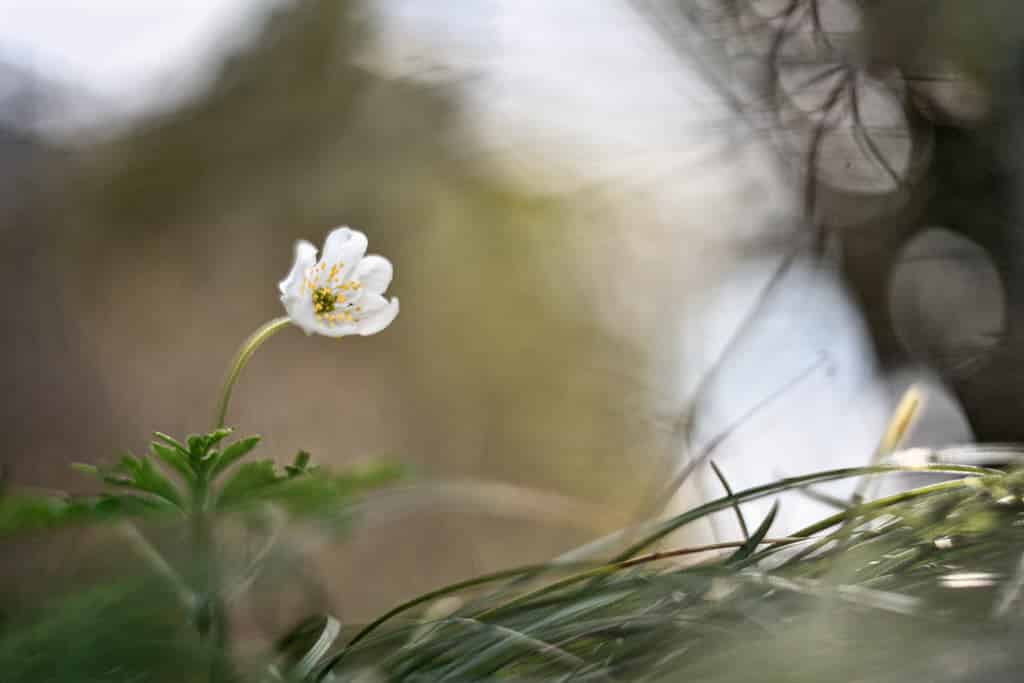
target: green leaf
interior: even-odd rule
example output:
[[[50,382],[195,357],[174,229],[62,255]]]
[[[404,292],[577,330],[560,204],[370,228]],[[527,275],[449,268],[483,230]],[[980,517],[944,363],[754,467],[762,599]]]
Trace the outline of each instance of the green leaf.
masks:
[[[979,477],[994,476],[991,470],[971,466],[949,465],[930,465],[922,467],[875,466],[833,469],[800,476],[786,478],[738,492],[733,495],[708,502],[666,520],[658,521],[649,528],[644,528],[644,536],[614,557],[615,562],[628,559],[678,528],[712,513],[738,503],[761,498],[766,496],[815,484],[873,474],[904,472],[930,472],[967,475],[966,478],[933,485],[934,490],[942,490],[947,486],[951,487],[972,486],[971,482]],[[802,529],[801,533],[810,534],[843,521],[847,514],[844,510],[840,515],[825,519],[815,525]],[[915,496],[932,489],[923,486]]]
[[[71,468],[76,471],[81,473],[100,478],[103,478],[99,468],[93,465],[84,463],[72,463]]]
[[[275,502],[284,506],[293,516],[330,517],[341,513],[343,520],[347,515],[347,508],[359,495],[400,480],[406,474],[402,467],[384,463],[369,465],[336,473],[332,473],[322,469],[308,469],[302,475],[284,478],[275,485],[258,493],[259,500]]]
[[[725,564],[728,566],[742,562],[748,557],[754,553],[765,537],[770,529],[778,512],[779,506],[778,501],[775,501],[766,517],[755,531],[730,557],[725,560]]]
[[[312,467],[308,465],[310,458],[310,454],[306,451],[300,450],[296,455],[291,465],[285,466],[285,470],[289,477],[294,477],[314,470],[315,466]]]
[[[79,472],[95,476],[109,485],[124,488],[131,488],[154,495],[183,509],[183,499],[177,487],[145,458],[137,458],[127,453],[114,467],[108,469],[82,463],[73,463],[72,468]],[[191,482],[194,478],[180,454],[171,449],[154,442],[151,446],[158,457],[168,458],[170,466],[179,471]]]
[[[205,437],[207,449],[211,448],[219,443],[233,432],[232,428],[223,427],[208,433]]]
[[[326,653],[340,634],[341,623],[330,614],[316,614],[303,620],[277,641],[274,648],[279,654],[280,664],[292,679],[304,680]]]
[[[206,436],[194,434],[188,436],[186,442],[187,443],[189,452],[195,456],[200,457],[205,454],[208,449],[208,442]]]
[[[225,429],[221,429],[205,434],[194,434],[187,437],[187,442],[189,450],[189,458],[198,472],[202,472],[209,469],[215,451],[211,451],[214,445],[219,442],[229,434],[231,430]]]
[[[93,518],[97,521],[112,521],[116,519],[138,517],[160,512],[168,513],[177,509],[162,500],[156,501],[129,494],[124,495],[102,494],[91,503],[94,514]],[[79,504],[80,500],[72,502]]]
[[[196,473],[191,466],[187,457],[187,454],[183,454],[176,449],[161,444],[153,441],[150,445],[151,452],[167,466],[175,471],[190,485],[196,481]]]
[[[0,537],[20,532],[32,531],[51,528],[59,524],[62,517],[68,516],[69,502],[64,499],[46,496],[35,496],[23,494],[4,495],[0,500]]]
[[[360,494],[397,481],[405,475],[405,470],[397,465],[375,463],[337,473],[331,473],[320,468],[308,467],[300,473],[278,473],[272,461],[265,460],[241,465],[224,486],[217,503],[217,509],[224,510],[246,504],[273,502],[284,506],[294,516],[331,516],[341,513],[344,518],[347,506]]]
[[[154,432],[154,437],[180,452],[183,455],[187,456],[189,453],[189,449],[183,444],[172,437],[161,432]]]
[[[132,495],[106,495],[78,498],[36,495],[21,492],[0,496],[0,537],[32,532],[46,531],[77,524],[105,522],[171,512],[177,510],[168,503],[146,499]]]
[[[41,604],[29,606],[4,614],[6,628],[0,641],[0,669],[4,683],[73,683],[130,682],[165,683],[208,680],[211,650],[194,637],[186,620],[178,618],[177,595],[159,580],[144,580],[122,574],[112,581],[73,590],[66,586],[54,586]]]
[[[262,490],[277,483],[280,479],[272,460],[262,460],[242,464],[226,482],[221,490],[217,503],[217,508],[225,508],[236,504]]]
[[[709,464],[725,491],[726,496],[732,497],[734,493],[726,478],[720,469],[714,461],[710,461]],[[750,536],[747,524],[738,502],[734,501],[733,508],[739,524],[744,540],[750,539]]]
[[[110,472],[104,472],[104,479],[112,485],[128,487],[149,493],[170,502],[178,507],[183,508],[182,496],[174,484],[155,468],[149,460],[126,455]]]
[[[235,442],[225,448],[214,460],[210,473],[210,479],[214,479],[236,462],[253,450],[262,438],[258,436],[253,436]]]

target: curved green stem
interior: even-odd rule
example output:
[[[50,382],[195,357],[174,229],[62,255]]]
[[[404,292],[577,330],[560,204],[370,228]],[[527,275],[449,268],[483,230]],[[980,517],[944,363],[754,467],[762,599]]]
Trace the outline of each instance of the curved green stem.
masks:
[[[120,534],[139,555],[146,561],[156,573],[166,580],[176,593],[183,607],[187,610],[194,610],[197,597],[189,585],[150,542],[145,538],[134,523],[127,521],[120,524],[117,528]]]
[[[284,316],[267,322],[255,331],[240,347],[233,361],[225,378],[220,399],[218,403],[214,428],[218,429],[224,426],[227,411],[234,386],[242,371],[251,357],[262,344],[277,332],[291,324],[291,318]]]

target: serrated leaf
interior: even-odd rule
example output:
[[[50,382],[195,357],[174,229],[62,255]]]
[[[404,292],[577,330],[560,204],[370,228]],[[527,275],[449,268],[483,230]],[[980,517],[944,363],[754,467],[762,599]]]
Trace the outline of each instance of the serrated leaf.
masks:
[[[258,436],[253,436],[235,442],[226,447],[216,458],[210,472],[210,478],[214,479],[236,462],[253,450],[262,438]]]
[[[194,434],[187,437],[186,442],[188,447],[189,459],[193,466],[198,470],[201,462],[208,450],[206,440],[203,436]]]
[[[318,468],[310,468],[299,475],[280,478],[274,485],[252,493],[251,502],[272,502],[282,505],[292,516],[348,519],[348,507],[362,494],[395,482],[404,476],[404,470],[399,467],[385,464],[334,473]]]
[[[153,433],[153,436],[157,439],[164,442],[167,445],[179,451],[183,455],[188,455],[189,449],[179,441],[172,437],[164,433],[158,431]]]
[[[68,498],[18,493],[0,496],[0,537],[22,533],[46,531],[77,524],[113,521],[176,511],[174,507],[165,502],[144,499],[134,495],[102,495],[98,497],[78,498]]]
[[[294,477],[313,470],[313,467],[309,467],[310,455],[307,451],[301,450],[296,455],[292,464],[285,466],[285,471],[289,477]]]
[[[167,466],[179,474],[187,483],[191,484],[195,482],[196,478],[196,474],[188,460],[187,455],[183,454],[176,449],[164,445],[153,441],[150,445],[151,452]]]
[[[127,518],[147,515],[158,512],[171,512],[177,509],[162,500],[157,501],[128,494],[121,495],[107,494],[102,494],[92,502],[92,507],[98,515],[97,519],[104,521],[117,518]]]
[[[242,465],[229,482],[239,478],[242,469],[253,467],[243,476],[257,485],[247,485],[244,495],[225,496],[228,483],[218,502],[218,509],[223,510],[245,504],[272,502],[282,505],[291,514],[297,516],[333,516],[343,511],[358,495],[395,482],[405,476],[405,468],[389,463],[377,463],[334,473],[315,467],[309,467],[297,475],[279,475],[270,460]]]
[[[250,497],[264,489],[278,483],[281,479],[276,471],[275,465],[272,460],[263,460],[241,464],[224,484],[217,501],[217,507],[221,509],[235,505],[244,499]]]
[[[154,467],[148,459],[125,456],[113,470],[104,473],[106,481],[114,485],[129,487],[155,495],[183,509],[183,503],[181,495],[173,483]]]
[[[233,432],[232,428],[223,427],[208,433],[205,437],[207,450],[219,443]]]

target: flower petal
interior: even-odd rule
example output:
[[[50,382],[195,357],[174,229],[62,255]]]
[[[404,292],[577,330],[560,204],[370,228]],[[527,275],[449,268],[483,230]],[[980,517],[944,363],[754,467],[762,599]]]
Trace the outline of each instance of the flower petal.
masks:
[[[390,284],[393,276],[393,268],[390,260],[378,255],[368,255],[358,264],[352,277],[361,283],[364,290],[374,294],[383,294]]]
[[[360,319],[356,324],[358,334],[366,336],[378,333],[390,325],[399,312],[399,303],[397,298],[392,298],[389,303],[377,294],[366,294],[361,302],[364,310]],[[377,299],[384,300],[385,304],[381,306],[377,306]]]
[[[362,290],[358,298],[353,302],[357,306],[361,317],[373,314],[387,306],[390,302],[384,296],[364,290]]]
[[[391,282],[393,271],[391,263],[384,257],[373,255],[364,258],[367,245],[366,236],[361,232],[340,226],[328,234],[318,263],[316,247],[303,240],[296,244],[294,265],[288,276],[279,283],[281,299],[290,319],[308,335],[314,333],[333,338],[356,334],[365,335],[375,334],[390,325],[398,313],[398,299],[387,300],[382,295]],[[318,315],[313,299],[313,287],[330,287],[338,296],[337,310]],[[353,282],[358,282],[362,286],[350,287]]]
[[[289,317],[295,325],[299,327],[308,335],[318,330],[317,326],[319,322],[316,318],[313,305],[310,297],[291,297],[283,296],[282,300]]]
[[[316,322],[316,333],[325,336],[335,338],[352,335],[358,333],[357,323],[342,323],[340,322],[329,325],[325,322],[318,320]]]
[[[348,280],[351,274],[365,254],[367,246],[367,237],[361,232],[345,227],[339,227],[329,233],[324,244],[321,260],[328,268],[333,265],[340,264],[338,275],[341,282]]]
[[[288,275],[279,284],[279,290],[282,294],[282,298],[299,296],[303,287],[306,271],[316,263],[317,248],[306,240],[299,240],[295,246],[295,255],[292,268]]]

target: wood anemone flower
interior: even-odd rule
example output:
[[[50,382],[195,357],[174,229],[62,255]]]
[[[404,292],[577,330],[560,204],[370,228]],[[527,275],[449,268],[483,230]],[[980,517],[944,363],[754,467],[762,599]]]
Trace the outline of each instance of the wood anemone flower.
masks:
[[[398,298],[385,299],[384,294],[392,279],[393,269],[389,260],[379,255],[366,255],[367,237],[361,232],[344,226],[331,231],[326,238],[321,258],[317,262],[317,248],[305,240],[296,243],[294,264],[288,276],[279,283],[281,299],[291,321],[309,335],[315,333],[330,337],[339,337],[356,334],[365,336],[375,334],[390,325],[399,312]]]

